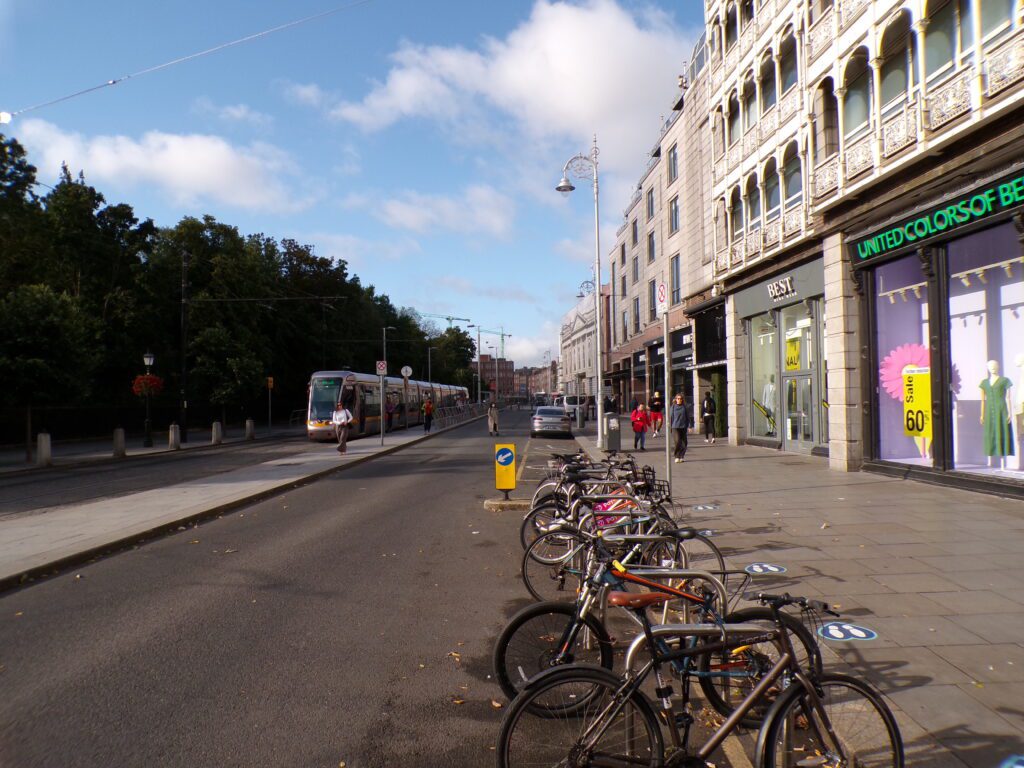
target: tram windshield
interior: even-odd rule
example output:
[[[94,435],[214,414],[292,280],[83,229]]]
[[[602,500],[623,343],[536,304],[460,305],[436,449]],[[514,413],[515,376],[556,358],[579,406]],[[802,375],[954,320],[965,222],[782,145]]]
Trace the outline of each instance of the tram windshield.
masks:
[[[341,378],[314,378],[312,382],[308,418],[312,420],[330,420],[337,403],[341,382]]]

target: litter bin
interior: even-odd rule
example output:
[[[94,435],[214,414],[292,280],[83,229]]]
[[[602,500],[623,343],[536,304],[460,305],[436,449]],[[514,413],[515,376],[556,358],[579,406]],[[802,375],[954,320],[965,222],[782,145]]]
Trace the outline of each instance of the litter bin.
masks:
[[[605,451],[621,451],[621,441],[620,418],[618,414],[614,413],[606,413],[604,416],[604,423]]]
[[[578,405],[575,410],[576,420],[576,427],[582,430],[585,425],[585,420],[586,414],[584,405]]]

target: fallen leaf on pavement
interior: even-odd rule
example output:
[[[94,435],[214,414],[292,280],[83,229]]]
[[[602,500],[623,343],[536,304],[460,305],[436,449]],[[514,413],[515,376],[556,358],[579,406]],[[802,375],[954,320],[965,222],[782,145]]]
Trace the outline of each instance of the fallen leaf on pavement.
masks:
[[[196,539],[189,541],[190,544],[199,544],[200,542],[200,540]]]
[[[457,652],[452,651],[447,654],[447,657],[453,658],[458,664],[461,660],[461,655]]]
[[[453,704],[460,705],[466,702],[465,701],[465,700],[460,697],[455,696],[457,697],[452,697],[451,701]]]
[[[498,709],[502,708],[503,704],[500,702],[494,699],[492,699],[490,703],[493,708]]]
[[[224,549],[224,554],[236,553],[239,551],[235,549],[226,549],[225,551]]]

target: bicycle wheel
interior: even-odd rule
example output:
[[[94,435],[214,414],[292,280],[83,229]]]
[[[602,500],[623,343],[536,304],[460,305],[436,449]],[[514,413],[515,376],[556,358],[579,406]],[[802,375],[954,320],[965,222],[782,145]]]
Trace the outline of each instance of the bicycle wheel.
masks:
[[[679,559],[677,567],[685,567],[691,570],[711,571],[713,575],[721,576],[721,572],[725,570],[725,563],[723,555],[717,546],[707,535],[697,534],[694,538],[681,542],[681,547],[685,554],[685,558]]]
[[[781,649],[777,642],[766,642],[750,645],[737,641],[735,649],[714,652],[700,656],[698,662],[699,684],[709,705],[723,716],[729,716],[747,696],[781,656]],[[799,619],[783,612],[780,617],[789,634],[801,668],[820,675],[822,667],[821,655],[813,635]],[[725,623],[742,623],[763,624],[766,631],[774,630],[775,624],[770,608],[753,606],[732,612],[724,618]],[[743,718],[742,724],[747,727],[756,727],[762,723],[768,710],[778,696],[783,684],[780,680]]]
[[[525,515],[520,527],[520,541],[524,550],[538,537],[545,532],[545,528],[557,519],[563,518],[565,514],[562,507],[552,501],[548,501],[534,507]]]
[[[568,603],[546,602],[530,605],[517,613],[501,633],[495,645],[493,663],[496,678],[502,690],[509,699],[514,698],[528,680],[541,672],[554,666],[566,631],[578,620],[576,606]],[[607,630],[595,616],[589,614],[582,622],[572,646],[562,664],[578,662],[589,663],[611,670],[613,666],[613,651]]]
[[[582,540],[573,533],[557,531],[539,536],[527,549],[523,557],[521,571],[525,586],[533,598],[539,602],[550,601],[575,601],[586,558],[586,549]]]
[[[782,696],[759,735],[759,764],[769,768],[787,768],[791,766],[812,764],[826,766],[855,766],[859,768],[904,768],[904,756],[902,739],[894,717],[879,693],[864,682],[846,675],[828,673],[817,682],[824,712],[814,707],[808,691],[801,685],[792,685]]]
[[[523,766],[564,766],[603,765],[662,766],[663,740],[652,706],[642,694],[634,693],[617,707],[608,708],[622,682],[611,673],[597,668],[573,666],[554,671],[518,696],[504,715],[497,745],[498,768],[519,768]],[[531,713],[539,708],[547,708],[556,714],[547,718],[536,717]],[[594,734],[585,741],[587,733]]]

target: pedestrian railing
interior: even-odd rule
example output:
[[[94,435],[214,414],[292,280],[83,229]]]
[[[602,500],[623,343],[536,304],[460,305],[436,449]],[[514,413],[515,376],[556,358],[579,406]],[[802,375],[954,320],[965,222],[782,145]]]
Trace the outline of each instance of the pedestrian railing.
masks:
[[[468,404],[443,408],[439,408],[435,411],[434,418],[435,423],[438,428],[443,428],[467,422],[478,417],[483,415],[486,411],[486,405]]]

